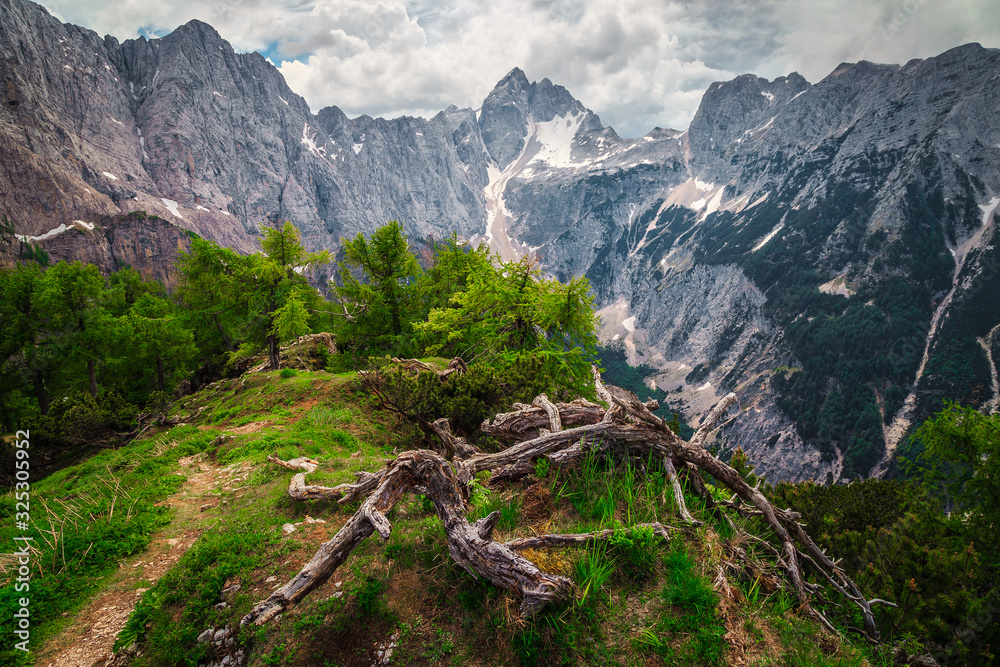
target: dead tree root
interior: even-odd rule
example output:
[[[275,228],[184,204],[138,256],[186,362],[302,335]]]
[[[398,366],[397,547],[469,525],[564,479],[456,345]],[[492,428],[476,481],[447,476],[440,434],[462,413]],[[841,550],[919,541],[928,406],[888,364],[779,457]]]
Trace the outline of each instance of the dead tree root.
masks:
[[[811,603],[824,587],[805,581],[804,563],[817,572],[830,588],[861,610],[866,638],[876,642],[878,635],[871,609],[872,600],[866,599],[846,572],[811,540],[793,511],[777,508],[734,469],[710,453],[703,446],[708,435],[738,399],[730,393],[711,411],[689,442],[683,440],[651,412],[659,406],[653,401],[643,403],[633,394],[603,384],[595,366],[594,375],[596,394],[606,407],[584,400],[555,404],[542,394],[530,405],[515,405],[515,412],[501,414],[481,427],[484,432],[516,443],[497,453],[484,453],[452,434],[447,419],[434,421],[432,429],[443,445],[441,453],[424,449],[405,452],[376,473],[359,473],[356,482],[331,488],[306,484],[305,478],[319,463],[306,457],[285,462],[271,456],[268,460],[297,472],[290,483],[289,495],[298,500],[325,498],[347,504],[362,499],[362,505],[334,537],[324,544],[293,579],[259,603],[242,620],[242,625],[261,624],[294,605],[329,578],[360,542],[375,532],[388,540],[392,527],[386,515],[406,492],[417,492],[429,498],[444,525],[451,558],[470,573],[521,595],[520,615],[530,617],[549,604],[565,602],[576,594],[570,579],[545,572],[518,553],[523,550],[586,544],[610,538],[614,530],[572,535],[542,535],[499,543],[491,539],[499,511],[471,524],[466,517],[470,483],[478,472],[491,471],[491,482],[516,479],[533,473],[535,460],[546,457],[552,465],[564,465],[591,452],[614,450],[623,454],[662,459],[681,517],[688,525],[699,525],[685,505],[678,472],[686,474],[697,492],[710,502],[712,498],[699,477],[704,472],[733,494],[731,501],[711,502],[711,509],[734,525],[726,513],[763,520],[772,535],[773,543],[745,534],[765,546],[786,577],[803,610],[832,632],[834,628]],[[673,528],[651,523],[655,533],[666,539]]]

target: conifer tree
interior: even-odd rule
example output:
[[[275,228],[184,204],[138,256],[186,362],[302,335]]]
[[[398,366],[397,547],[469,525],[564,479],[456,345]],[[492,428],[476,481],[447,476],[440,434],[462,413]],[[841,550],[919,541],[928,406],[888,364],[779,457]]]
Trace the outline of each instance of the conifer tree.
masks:
[[[393,220],[378,229],[368,239],[361,234],[352,239],[345,239],[343,245],[344,258],[339,275],[340,283],[334,290],[334,296],[338,300],[345,315],[344,336],[365,348],[390,348],[399,340],[419,303],[416,281],[421,272],[419,264],[411,251],[401,224]]]
[[[114,320],[102,304],[102,295],[105,289],[105,281],[94,264],[60,262],[46,271],[41,277],[39,290],[32,306],[43,323],[46,335],[39,343],[54,348],[64,363],[82,362],[86,367],[88,390],[95,399],[98,395],[97,367],[108,354],[108,343],[113,334]]]
[[[262,242],[263,252],[244,257],[207,241],[195,240],[189,253],[183,254],[179,262],[181,278],[179,295],[196,317],[213,323],[223,343],[229,350],[231,359],[250,357],[266,346],[271,370],[280,368],[279,348],[281,343],[310,331],[309,320],[321,301],[319,294],[309,284],[303,273],[309,268],[329,261],[329,252],[307,253],[296,228],[287,220],[280,228],[268,229]]]

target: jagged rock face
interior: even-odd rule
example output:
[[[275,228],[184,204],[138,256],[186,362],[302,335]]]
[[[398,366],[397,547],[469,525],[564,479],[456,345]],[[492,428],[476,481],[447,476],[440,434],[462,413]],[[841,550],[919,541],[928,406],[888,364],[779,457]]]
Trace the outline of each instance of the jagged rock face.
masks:
[[[91,223],[80,221],[51,230],[44,238],[17,240],[13,243],[0,245],[0,266],[11,266],[28,248],[45,250],[49,265],[62,261],[95,264],[108,273],[127,267],[137,270],[145,279],[158,281],[170,292],[176,287],[177,273],[174,267],[181,253],[189,251],[193,237],[191,233],[158,217],[135,214],[108,216]]]
[[[286,218],[298,224],[310,249],[335,246],[342,236],[371,231],[390,218],[398,218],[417,234],[455,230],[467,237],[482,229],[486,160],[473,112],[454,110],[433,120],[402,118],[389,121],[364,117],[350,120],[333,107],[313,117],[303,99],[292,92],[276,69],[258,54],[238,54],[208,25],[194,20],[161,39],[119,41],[58,22],[37,5],[19,0],[0,0],[0,66],[8,91],[0,113],[0,144],[8,157],[2,167],[9,190],[0,191],[0,206],[11,212],[20,233],[37,237],[62,223],[135,210],[147,210],[203,236],[242,251],[255,249],[261,227]]]
[[[776,115],[791,100],[805,91],[810,87],[807,81],[795,72],[787,77],[781,77],[772,82],[750,74],[743,75],[731,81],[713,83],[706,92],[688,131],[691,167],[698,173],[714,173],[719,176],[712,180],[721,181],[732,169],[732,164],[728,161],[724,148],[741,144],[755,128],[765,126],[769,117]]]
[[[695,420],[725,391],[739,389],[745,410],[722,431],[722,450],[743,446],[771,478],[835,479],[879,472],[908,427],[928,415],[942,395],[957,396],[963,369],[978,368],[979,402],[991,397],[1000,303],[984,303],[1000,267],[992,242],[1000,179],[996,122],[987,110],[997,108],[995,81],[1000,73],[1000,52],[972,45],[904,66],[845,64],[814,86],[795,73],[771,82],[749,75],[710,87],[688,131],[657,130],[639,140],[621,140],[608,129],[581,128],[573,111],[540,123],[501,81],[490,112],[500,119],[525,118],[520,138],[521,151],[513,156],[507,144],[487,186],[487,239],[504,254],[535,253],[557,277],[587,274],[602,309],[604,341],[624,344],[631,360],[654,364],[663,370],[657,380]],[[969,312],[953,325],[956,308]],[[961,368],[947,361],[961,353]]]
[[[999,51],[970,45],[904,65],[844,64],[813,86],[796,73],[770,81],[749,74],[710,87],[688,131],[656,128],[644,137],[623,140],[561,87],[513,69],[491,92],[478,112],[450,107],[431,119],[348,117],[334,106],[314,114],[258,54],[237,54],[208,25],[193,21],[161,39],[117,41],[56,21],[38,6],[18,0],[0,0],[0,65],[5,87],[0,112],[0,203],[27,237],[141,208],[240,251],[254,249],[262,226],[283,218],[296,222],[310,249],[335,248],[342,237],[370,232],[389,219],[400,219],[414,239],[451,233],[488,243],[507,260],[531,254],[551,276],[588,276],[603,318],[602,341],[626,347],[630,360],[658,366],[657,383],[694,423],[724,392],[739,391],[743,410],[724,427],[718,444],[724,452],[741,445],[771,479],[835,479],[878,472],[902,435],[944,395],[985,406],[1000,403],[994,360],[1000,358],[1000,263],[994,214],[1000,200]],[[77,232],[43,241],[69,244]]]
[[[530,85],[521,69],[515,68],[501,81],[484,102],[481,111],[483,119],[480,124],[483,141],[487,150],[501,169],[507,167],[514,158],[521,152],[528,127],[528,103]]]

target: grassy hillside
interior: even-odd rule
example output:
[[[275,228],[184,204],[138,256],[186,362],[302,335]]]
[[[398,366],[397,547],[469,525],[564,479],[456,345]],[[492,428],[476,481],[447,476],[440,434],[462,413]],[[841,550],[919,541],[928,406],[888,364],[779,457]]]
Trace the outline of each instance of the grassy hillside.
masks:
[[[220,381],[174,404],[168,416],[184,422],[69,468],[34,484],[32,514],[37,547],[32,569],[32,653],[25,656],[4,646],[4,664],[45,664],[109,640],[113,625],[121,648],[135,644],[132,665],[208,664],[225,657],[251,665],[490,665],[495,664],[866,665],[865,649],[828,634],[796,615],[794,597],[784,594],[771,570],[747,568],[740,575],[726,565],[738,550],[753,552],[753,545],[736,543],[692,495],[686,503],[706,525],[672,532],[670,542],[629,526],[653,520],[681,527],[663,472],[594,457],[562,471],[539,464],[533,477],[491,490],[482,478],[472,489],[470,519],[501,510],[496,540],[547,532],[581,532],[602,528],[619,529],[606,545],[525,553],[544,570],[571,576],[580,590],[574,602],[525,622],[518,617],[516,597],[475,578],[450,560],[443,528],[427,498],[407,496],[388,517],[394,526],[389,541],[369,537],[331,579],[296,607],[262,627],[238,629],[239,620],[258,601],[291,578],[358,508],[329,502],[296,502],[286,495],[292,472],[266,462],[269,453],[285,460],[305,455],[321,462],[309,483],[333,485],[354,480],[355,471],[376,471],[396,452],[419,442],[419,431],[379,408],[354,375],[285,370]],[[5,516],[0,538],[10,544],[14,497],[8,493],[0,505]],[[236,628],[231,643],[198,641],[204,629]],[[8,586],[2,599],[5,626],[15,602]],[[126,609],[131,613],[123,630],[110,621]],[[12,561],[6,560],[2,577],[13,577]]]

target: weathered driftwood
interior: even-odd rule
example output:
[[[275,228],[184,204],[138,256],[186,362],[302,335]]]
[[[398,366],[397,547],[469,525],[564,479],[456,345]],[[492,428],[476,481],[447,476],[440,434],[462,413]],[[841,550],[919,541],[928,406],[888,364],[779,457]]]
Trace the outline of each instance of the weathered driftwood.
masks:
[[[242,619],[241,624],[262,624],[295,604],[328,578],[342,564],[357,545],[375,531],[388,540],[392,527],[386,515],[404,494],[417,488],[432,500],[437,514],[444,524],[451,557],[466,570],[504,588],[518,591],[522,595],[521,614],[527,618],[549,603],[568,600],[575,591],[572,582],[564,577],[546,573],[502,543],[492,541],[492,528],[500,517],[498,512],[472,525],[466,518],[465,494],[452,466],[437,453],[427,450],[417,450],[404,453],[388,465],[381,482],[344,526],[331,540],[325,543],[294,578],[257,605]]]
[[[422,372],[431,372],[436,374],[441,381],[454,373],[463,374],[468,371],[468,367],[465,361],[461,357],[456,357],[451,360],[445,370],[439,371],[434,370],[431,366],[424,362],[416,359],[402,359],[393,357],[391,361],[397,364],[402,368],[416,375]]]
[[[306,484],[305,475],[317,469],[319,462],[305,457],[284,461],[272,455],[268,455],[267,460],[287,469],[299,471],[292,479],[289,486],[289,496],[296,500],[336,500],[342,504],[350,504],[368,495],[378,486],[385,474],[385,470],[375,473],[360,471],[355,474],[357,481],[352,484],[344,484],[333,487]]]
[[[545,456],[553,465],[565,465],[589,453],[614,449],[620,455],[660,458],[666,471],[680,515],[690,524],[698,523],[687,509],[679,479],[683,476],[719,513],[728,509],[764,521],[780,547],[751,536],[757,542],[768,545],[804,608],[832,631],[832,626],[809,602],[821,587],[804,580],[803,562],[816,569],[832,588],[858,607],[864,616],[865,634],[873,640],[878,638],[870,605],[857,586],[836,563],[817,547],[799,523],[797,513],[774,507],[758,489],[750,486],[737,471],[708,452],[702,445],[711,431],[737,401],[734,393],[725,397],[705,419],[688,443],[651,412],[659,406],[654,401],[643,403],[635,395],[604,384],[594,368],[595,391],[608,408],[584,401],[555,405],[543,394],[531,406],[521,405],[483,425],[483,430],[518,442],[499,452],[484,453],[452,434],[447,420],[437,420],[432,427],[451,462],[440,454],[422,449],[403,454],[377,473],[359,473],[357,482],[332,488],[305,485],[305,474],[315,469],[316,462],[305,458],[276,464],[300,471],[293,479],[288,492],[297,498],[330,497],[342,503],[363,499],[362,506],[334,538],[325,544],[294,579],[260,603],[243,619],[243,623],[262,623],[295,603],[330,576],[359,542],[375,531],[387,539],[391,527],[385,515],[406,491],[415,491],[430,498],[445,526],[452,558],[464,568],[522,596],[521,614],[531,615],[546,604],[568,599],[574,592],[570,580],[545,573],[514,552],[519,550],[580,544],[609,538],[613,531],[571,535],[548,535],[514,540],[504,545],[491,540],[499,512],[471,524],[464,517],[469,484],[478,472],[491,471],[491,482],[521,477],[534,471],[534,462]],[[704,472],[734,493],[732,500],[716,503],[699,476]],[[667,537],[667,529],[657,524],[657,533]]]
[[[465,438],[456,436],[452,434],[450,423],[447,418],[441,418],[431,423],[430,427],[442,442],[445,448],[445,456],[450,459],[455,457],[462,458],[467,458],[473,455],[480,453],[478,449],[468,444]]]
[[[554,433],[562,431],[562,424],[558,407],[550,401],[546,395],[542,393],[535,398],[533,402],[534,406],[542,408],[546,414],[549,420],[549,432]]]
[[[664,466],[668,479],[671,484],[675,501],[678,507],[678,512],[687,523],[694,525],[701,525],[701,522],[694,519],[687,508],[676,470],[671,456],[664,456]]]
[[[519,538],[506,542],[505,546],[513,550],[543,549],[573,546],[585,546],[601,541],[609,540],[615,533],[614,528],[604,530],[578,534],[549,534],[529,537]],[[673,528],[658,523],[638,524],[631,528],[652,528],[654,533],[669,542],[669,531]]]
[[[481,427],[482,432],[502,440],[527,440],[539,437],[541,428],[546,428],[552,431],[552,418],[541,405],[529,405],[515,405],[516,411],[498,414],[492,421],[484,421]],[[603,418],[605,410],[598,405],[584,399],[578,399],[572,402],[555,404],[558,414],[561,428],[573,427],[597,423]]]

